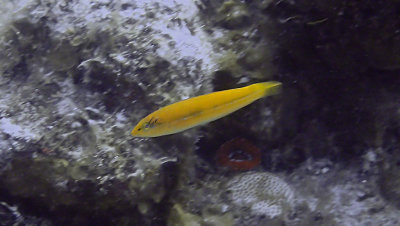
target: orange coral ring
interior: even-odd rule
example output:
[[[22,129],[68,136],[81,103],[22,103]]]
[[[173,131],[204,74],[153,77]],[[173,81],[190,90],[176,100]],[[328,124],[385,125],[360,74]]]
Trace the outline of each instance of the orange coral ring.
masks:
[[[243,138],[235,138],[223,144],[217,151],[216,157],[218,163],[222,166],[228,167],[234,170],[249,170],[259,165],[261,161],[261,153],[260,149],[249,141]]]

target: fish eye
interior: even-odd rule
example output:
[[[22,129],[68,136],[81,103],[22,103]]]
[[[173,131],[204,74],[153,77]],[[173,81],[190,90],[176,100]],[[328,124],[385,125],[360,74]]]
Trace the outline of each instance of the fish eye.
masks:
[[[157,118],[156,119],[152,117],[148,122],[146,122],[142,128],[145,130],[146,130],[150,129],[154,127],[158,124],[159,124],[159,122]]]
[[[141,130],[145,131],[149,130],[151,127],[152,126],[147,123],[145,124],[140,128],[139,127],[138,131],[143,131]]]

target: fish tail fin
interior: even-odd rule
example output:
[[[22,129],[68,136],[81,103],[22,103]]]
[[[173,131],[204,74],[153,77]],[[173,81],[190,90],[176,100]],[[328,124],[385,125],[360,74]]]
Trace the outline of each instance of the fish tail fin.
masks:
[[[275,81],[272,81],[268,82],[264,82],[255,84],[257,89],[258,89],[263,92],[263,97],[268,96],[275,95],[280,93],[282,89],[282,83],[280,82]]]

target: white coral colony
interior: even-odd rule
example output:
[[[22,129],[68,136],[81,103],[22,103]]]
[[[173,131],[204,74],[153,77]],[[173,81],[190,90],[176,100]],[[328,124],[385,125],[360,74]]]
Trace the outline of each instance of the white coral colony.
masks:
[[[265,172],[263,173],[250,173],[238,175],[228,182],[227,189],[231,191],[231,196],[230,197],[233,203],[241,207],[250,207],[253,214],[266,216],[272,218],[280,216],[290,205],[293,201],[294,197],[294,192],[286,182],[277,176]]]

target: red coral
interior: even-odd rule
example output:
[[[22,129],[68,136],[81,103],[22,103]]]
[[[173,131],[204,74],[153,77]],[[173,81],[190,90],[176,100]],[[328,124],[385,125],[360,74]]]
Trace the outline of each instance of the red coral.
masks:
[[[217,151],[216,157],[219,164],[223,166],[228,167],[234,170],[249,170],[259,165],[261,161],[261,154],[260,149],[249,141],[243,138],[235,138],[223,144]]]

